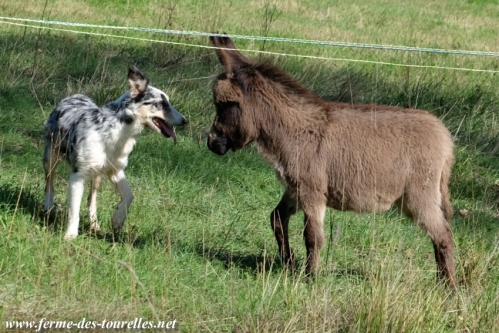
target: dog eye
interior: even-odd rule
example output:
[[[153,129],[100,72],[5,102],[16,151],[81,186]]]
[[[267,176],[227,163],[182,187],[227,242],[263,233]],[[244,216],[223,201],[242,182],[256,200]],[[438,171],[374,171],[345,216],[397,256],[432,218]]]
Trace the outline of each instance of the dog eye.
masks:
[[[163,108],[165,110],[169,110],[170,108],[170,107],[169,103],[165,102],[164,102],[157,108]]]
[[[143,105],[151,105],[154,103],[150,101],[145,101],[147,102],[143,102]]]

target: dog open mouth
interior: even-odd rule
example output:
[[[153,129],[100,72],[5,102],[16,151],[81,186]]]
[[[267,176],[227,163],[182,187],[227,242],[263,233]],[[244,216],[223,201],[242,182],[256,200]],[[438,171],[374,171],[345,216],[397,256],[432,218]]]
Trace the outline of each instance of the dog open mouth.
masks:
[[[168,137],[172,137],[174,141],[175,145],[177,142],[177,138],[174,131],[169,127],[163,119],[157,117],[153,117],[152,121],[160,130],[162,135],[163,135],[168,138]]]

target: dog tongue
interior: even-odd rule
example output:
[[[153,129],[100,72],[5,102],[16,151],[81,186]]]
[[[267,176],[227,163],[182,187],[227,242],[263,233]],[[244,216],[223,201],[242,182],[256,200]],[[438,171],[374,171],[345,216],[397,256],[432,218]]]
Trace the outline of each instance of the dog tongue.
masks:
[[[174,131],[160,118],[155,118],[156,122],[156,123],[160,129],[162,134],[166,137],[172,137],[174,141],[175,145],[177,143],[177,139]]]

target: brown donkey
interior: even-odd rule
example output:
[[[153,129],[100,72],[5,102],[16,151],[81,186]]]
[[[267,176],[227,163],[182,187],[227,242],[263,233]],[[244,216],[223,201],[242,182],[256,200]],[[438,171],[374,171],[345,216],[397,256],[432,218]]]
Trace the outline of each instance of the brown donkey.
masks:
[[[304,238],[307,252],[306,273],[312,273],[318,269],[321,248],[324,241],[323,222],[326,206],[344,211],[349,210],[363,213],[385,211],[394,203],[412,220],[426,231],[433,243],[436,258],[438,279],[455,288],[454,244],[450,223],[453,211],[449,198],[448,183],[453,162],[453,141],[449,132],[437,118],[426,111],[370,104],[366,105],[326,102],[272,65],[252,62],[242,55],[228,37],[210,37],[212,44],[217,48],[216,53],[226,72],[218,76],[213,88],[216,116],[208,137],[208,148],[221,156],[230,149],[237,150],[255,141],[259,151],[274,167],[286,190],[281,200],[269,217],[283,261],[291,266],[295,257],[288,242],[288,223],[291,216],[301,209],[305,215]]]

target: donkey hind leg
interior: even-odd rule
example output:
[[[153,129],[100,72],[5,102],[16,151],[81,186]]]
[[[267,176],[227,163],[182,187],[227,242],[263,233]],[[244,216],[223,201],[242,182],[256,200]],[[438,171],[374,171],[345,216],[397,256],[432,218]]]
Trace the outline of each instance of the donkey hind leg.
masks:
[[[450,194],[448,186],[448,181],[449,177],[448,172],[443,172],[442,175],[442,179],[440,184],[441,198],[441,208],[443,212],[444,216],[445,219],[450,223],[453,215],[454,213],[454,209],[451,202],[450,201]]]
[[[117,206],[112,218],[112,223],[113,229],[115,234],[121,229],[126,218],[131,204],[133,200],[133,195],[130,188],[129,184],[127,181],[123,170],[119,170],[116,174],[110,177],[112,182],[115,186],[120,196],[121,200]]]
[[[294,254],[290,248],[288,234],[288,227],[290,216],[295,214],[297,211],[297,206],[296,199],[293,199],[286,191],[279,202],[279,203],[272,212],[270,216],[270,221],[279,249],[280,256],[284,264],[290,267],[294,267]]]
[[[309,196],[307,201],[311,203],[307,204],[303,204],[303,210],[305,214],[304,221],[304,237],[307,253],[307,260],[305,270],[305,274],[313,274],[317,272],[319,268],[320,258],[320,251],[324,242],[324,235],[323,224],[326,208],[326,200],[314,200]]]
[[[46,217],[51,221],[55,220],[56,212],[54,200],[54,187],[53,185],[56,168],[59,161],[59,156],[58,152],[54,150],[51,143],[47,143],[45,149],[43,159],[43,163],[45,174],[45,178],[46,182],[44,200],[44,212]]]
[[[412,192],[408,193],[401,207],[408,217],[409,217],[427,232],[432,241],[434,249],[437,268],[437,282],[444,282],[453,289],[456,289],[454,254],[454,246],[453,235],[449,223],[444,215],[444,211],[440,205],[442,200],[440,191],[436,190],[434,195],[430,195],[419,188]]]
[[[97,193],[100,187],[101,183],[101,174],[97,173],[92,176],[91,182],[91,189],[88,198],[88,206],[90,222],[90,229],[95,232],[100,230],[100,226],[98,222],[97,215]]]
[[[70,174],[70,181],[68,193],[69,212],[68,213],[68,227],[64,239],[69,240],[76,238],[78,234],[79,218],[79,213],[84,190],[85,177],[82,173],[74,172]]]

